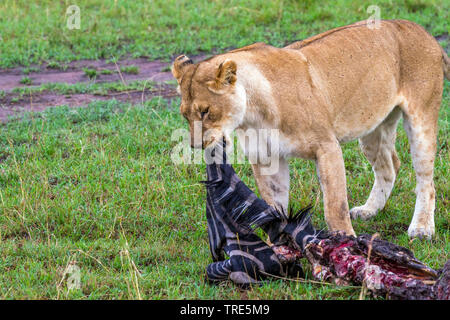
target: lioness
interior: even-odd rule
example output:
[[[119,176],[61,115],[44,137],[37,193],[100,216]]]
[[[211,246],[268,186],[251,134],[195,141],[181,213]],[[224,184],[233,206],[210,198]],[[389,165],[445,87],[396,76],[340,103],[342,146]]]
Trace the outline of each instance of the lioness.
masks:
[[[196,64],[183,54],[173,62],[172,72],[178,83],[182,99],[180,111],[189,122],[192,142],[194,121],[202,121],[203,133],[216,129],[215,134],[203,134],[203,140],[192,147],[205,147],[238,128],[272,128],[280,130],[278,141],[266,141],[279,144],[281,156],[278,173],[271,175],[261,175],[262,164],[253,164],[252,168],[261,195],[269,204],[287,209],[289,196],[289,179],[288,156],[315,160],[324,200],[325,218],[329,229],[342,231],[354,236],[350,217],[367,219],[376,215],[384,206],[391,192],[400,164],[395,149],[396,130],[399,119],[403,116],[404,126],[410,143],[412,159],[416,175],[416,203],[413,218],[408,230],[409,236],[431,238],[435,232],[434,218],[435,196],[433,173],[437,135],[437,122],[443,89],[443,77],[450,78],[449,58],[434,38],[419,25],[405,20],[380,21],[379,28],[369,28],[365,21],[334,29],[282,48],[259,43],[218,55]],[[373,167],[375,181],[367,202],[348,211],[345,169],[340,143],[358,139],[363,152]]]

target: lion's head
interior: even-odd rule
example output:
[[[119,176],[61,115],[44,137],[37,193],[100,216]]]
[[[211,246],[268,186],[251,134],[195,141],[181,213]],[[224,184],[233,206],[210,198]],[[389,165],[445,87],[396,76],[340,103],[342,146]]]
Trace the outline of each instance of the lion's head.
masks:
[[[172,66],[172,73],[178,83],[178,90],[181,95],[180,113],[185,117],[189,124],[191,140],[191,146],[194,148],[205,148],[219,141],[224,137],[228,139],[230,133],[242,123],[245,111],[246,103],[245,90],[237,84],[237,65],[234,61],[217,57],[196,64],[184,54],[176,58]]]

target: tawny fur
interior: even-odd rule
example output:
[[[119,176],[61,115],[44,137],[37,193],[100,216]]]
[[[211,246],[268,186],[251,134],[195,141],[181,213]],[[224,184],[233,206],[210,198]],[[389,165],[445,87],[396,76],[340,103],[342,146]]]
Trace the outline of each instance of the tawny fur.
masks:
[[[192,141],[193,147],[203,147],[228,135],[235,129],[264,128],[278,129],[280,133],[277,141],[266,141],[280,144],[280,168],[277,173],[270,175],[261,174],[264,165],[257,163],[252,166],[260,193],[269,204],[287,208],[289,196],[289,170],[286,157],[298,157],[315,160],[324,198],[325,218],[330,229],[354,234],[350,217],[370,218],[383,208],[391,192],[400,163],[395,150],[396,125],[401,117],[410,142],[412,158],[417,180],[415,212],[408,232],[411,237],[422,236],[430,238],[435,233],[434,220],[435,194],[433,182],[433,171],[436,148],[437,120],[442,96],[444,75],[449,78],[449,59],[436,40],[419,25],[405,20],[382,21],[379,28],[368,28],[365,21],[334,29],[282,48],[259,43],[218,55],[194,65],[184,55],[174,62],[172,71],[179,84],[182,99],[180,111],[188,121],[192,132],[195,121],[202,121],[203,139],[199,142]],[[375,184],[365,205],[348,210],[345,170],[340,143],[359,139],[362,149],[372,166],[375,174]]]

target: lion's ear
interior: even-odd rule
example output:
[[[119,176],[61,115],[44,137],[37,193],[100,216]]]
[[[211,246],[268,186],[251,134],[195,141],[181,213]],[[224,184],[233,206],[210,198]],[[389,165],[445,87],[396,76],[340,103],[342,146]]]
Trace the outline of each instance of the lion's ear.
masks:
[[[190,58],[185,55],[180,55],[175,59],[171,69],[173,77],[174,76],[177,80],[179,84],[182,77],[182,76],[186,70],[186,67],[193,64],[193,62]]]
[[[215,80],[209,81],[208,84],[208,88],[212,91],[216,93],[223,93],[227,89],[233,87],[237,79],[236,74],[237,70],[237,66],[235,62],[231,60],[226,60],[220,64],[216,72],[216,76]]]

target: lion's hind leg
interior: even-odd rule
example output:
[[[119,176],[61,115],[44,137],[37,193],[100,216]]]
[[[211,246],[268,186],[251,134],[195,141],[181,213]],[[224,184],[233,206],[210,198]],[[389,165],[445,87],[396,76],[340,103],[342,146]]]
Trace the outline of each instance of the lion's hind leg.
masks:
[[[426,112],[417,112],[418,108],[413,109],[413,106],[405,107],[404,118],[404,128],[407,134],[410,146],[412,161],[416,176],[416,189],[415,187],[416,199],[414,214],[408,232],[410,238],[418,237],[430,239],[435,233],[434,213],[435,209],[435,189],[433,179],[434,164],[437,145],[437,120],[441,97],[437,96],[427,102],[427,107]]]
[[[353,219],[359,217],[365,220],[370,218],[376,215],[378,211],[383,209],[394,185],[395,179],[400,166],[400,161],[397,156],[395,148],[396,131],[399,119],[401,118],[402,112],[399,107],[395,107],[385,120],[373,131],[359,140],[361,148],[366,157],[372,166],[375,178],[375,182],[371,191],[369,197],[364,205],[352,208],[349,213]]]

